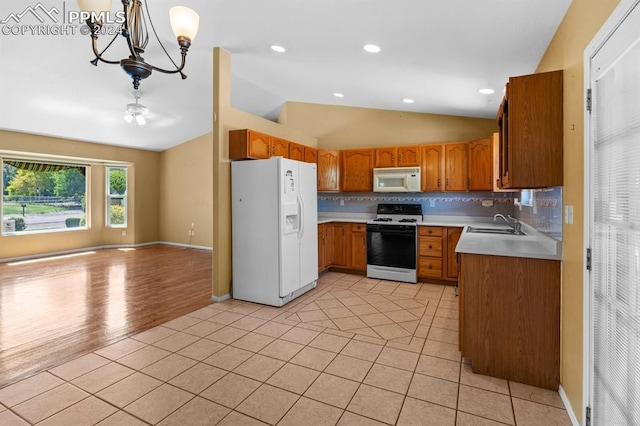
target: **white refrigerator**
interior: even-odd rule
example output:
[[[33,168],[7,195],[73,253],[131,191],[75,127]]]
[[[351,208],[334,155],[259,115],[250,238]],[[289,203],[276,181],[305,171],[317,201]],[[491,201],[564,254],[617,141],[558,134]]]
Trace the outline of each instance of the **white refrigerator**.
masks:
[[[318,277],[317,228],[317,173],[315,164],[275,157],[270,159],[238,161],[232,163],[232,298],[274,306],[281,306],[315,287]]]

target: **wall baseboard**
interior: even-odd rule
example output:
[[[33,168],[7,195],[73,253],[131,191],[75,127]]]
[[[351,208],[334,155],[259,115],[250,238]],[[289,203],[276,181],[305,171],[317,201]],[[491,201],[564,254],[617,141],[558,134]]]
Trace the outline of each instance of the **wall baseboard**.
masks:
[[[211,299],[214,302],[221,302],[231,298],[231,295],[228,293],[222,296],[212,296]]]
[[[575,413],[563,388],[561,384],[558,391],[562,401],[566,409],[573,426],[581,426],[581,425],[578,419],[575,414]]]
[[[9,258],[1,258],[0,263],[18,262],[42,258],[69,255],[88,251],[105,249],[132,248],[162,244],[166,245],[182,247],[191,249],[195,249],[213,251],[212,247],[199,246],[161,241],[153,241],[155,242],[150,242],[134,244],[112,245],[106,245],[87,247],[61,251],[50,252]]]

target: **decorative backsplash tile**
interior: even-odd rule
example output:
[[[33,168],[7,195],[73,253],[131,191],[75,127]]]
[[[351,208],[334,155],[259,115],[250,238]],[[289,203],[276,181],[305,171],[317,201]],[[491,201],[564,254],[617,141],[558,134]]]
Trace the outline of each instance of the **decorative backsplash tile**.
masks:
[[[500,193],[485,192],[481,193],[420,193],[398,194],[362,193],[318,193],[318,212],[336,212],[365,213],[376,214],[377,203],[418,203],[422,205],[424,215],[478,216],[490,217],[497,213],[514,215],[514,197],[518,197],[520,193]],[[481,206],[483,201],[492,201],[493,206],[487,207]]]
[[[522,198],[521,192],[507,192],[501,193],[485,192],[463,193],[421,193],[399,194],[364,193],[318,193],[318,211],[322,213],[365,213],[375,215],[377,204],[382,203],[418,203],[422,205],[423,215],[437,215],[483,217],[490,217],[498,213],[515,217],[528,225],[557,240],[562,240],[562,186],[553,188],[532,190],[531,206],[513,204],[516,198],[519,204]],[[483,201],[492,201],[493,206],[487,207],[483,206]]]
[[[562,191],[562,187],[549,188],[533,190],[530,205],[520,205],[515,208],[515,217],[521,221],[533,227],[539,231],[557,240],[562,240],[562,220],[563,216]],[[520,202],[522,198],[518,200]]]

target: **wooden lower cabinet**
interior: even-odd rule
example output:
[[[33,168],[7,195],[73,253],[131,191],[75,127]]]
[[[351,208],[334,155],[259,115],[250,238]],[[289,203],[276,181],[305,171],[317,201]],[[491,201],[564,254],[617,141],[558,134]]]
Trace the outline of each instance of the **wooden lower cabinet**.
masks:
[[[557,390],[559,385],[560,339],[560,261],[525,258],[468,254],[463,253],[460,257],[460,274],[459,281],[460,349],[464,357],[471,359],[473,372],[488,375],[548,389]]]
[[[318,269],[320,273],[328,269],[332,265],[334,254],[334,233],[332,224],[328,223],[318,225]]]
[[[334,223],[331,225],[333,228],[333,259],[331,265],[338,267],[348,267],[348,262],[349,258],[348,251],[350,240],[350,224],[346,223]]]
[[[333,267],[343,270],[366,271],[366,224],[362,223],[333,222],[318,225],[318,258],[319,272],[323,272],[331,267]]]
[[[366,224],[355,223],[350,225],[351,227],[351,247],[350,252],[351,256],[350,263],[350,268],[359,271],[366,271],[367,261],[367,257]]]
[[[463,228],[454,227],[418,226],[418,258],[417,262],[418,270],[418,277],[425,279],[429,278],[456,281],[457,279],[457,263],[455,249]]]

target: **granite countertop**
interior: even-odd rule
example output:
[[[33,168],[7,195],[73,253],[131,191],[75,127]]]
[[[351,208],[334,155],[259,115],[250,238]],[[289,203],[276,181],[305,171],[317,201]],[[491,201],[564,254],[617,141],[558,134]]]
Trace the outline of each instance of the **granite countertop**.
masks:
[[[546,235],[523,223],[522,227],[526,235],[505,235],[467,232],[468,226],[479,225],[483,227],[505,228],[505,224],[497,223],[490,217],[445,216],[423,215],[423,222],[418,226],[436,226],[465,227],[455,251],[460,253],[532,258],[554,260],[562,260],[562,243]],[[318,213],[318,224],[333,222],[343,222],[364,223],[374,218],[375,214],[361,213]]]

